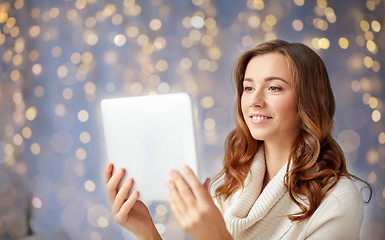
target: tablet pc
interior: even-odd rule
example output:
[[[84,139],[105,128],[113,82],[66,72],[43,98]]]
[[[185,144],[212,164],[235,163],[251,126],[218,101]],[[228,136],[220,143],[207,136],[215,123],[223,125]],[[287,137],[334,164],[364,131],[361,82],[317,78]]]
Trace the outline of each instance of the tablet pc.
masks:
[[[193,113],[191,97],[186,93],[175,93],[171,94],[105,99],[101,100],[101,108],[102,118],[105,136],[105,140],[108,160],[114,164],[114,169],[125,168],[126,172],[125,177],[129,176],[134,179],[134,185],[133,190],[139,190],[140,194],[140,199],[146,201],[165,201],[168,193],[166,182],[169,178],[168,173],[170,169],[174,169],[181,170],[182,165],[187,164],[199,177]]]

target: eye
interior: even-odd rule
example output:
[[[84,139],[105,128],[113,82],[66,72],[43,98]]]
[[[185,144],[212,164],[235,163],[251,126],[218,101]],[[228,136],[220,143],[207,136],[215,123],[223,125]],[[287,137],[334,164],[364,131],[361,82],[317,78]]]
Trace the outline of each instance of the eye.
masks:
[[[247,86],[245,87],[244,88],[244,92],[250,92],[255,88]]]
[[[273,92],[277,92],[282,90],[280,87],[276,86],[270,86],[269,85],[268,90]]]

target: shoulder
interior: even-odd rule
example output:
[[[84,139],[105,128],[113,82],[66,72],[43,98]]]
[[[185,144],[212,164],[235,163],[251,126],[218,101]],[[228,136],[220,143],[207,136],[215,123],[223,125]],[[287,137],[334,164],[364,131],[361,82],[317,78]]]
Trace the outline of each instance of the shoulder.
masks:
[[[343,211],[343,210],[347,211],[351,211],[351,209],[355,209],[358,211],[362,210],[364,204],[361,192],[358,188],[356,184],[353,180],[346,177],[341,177],[334,187],[330,189],[324,198],[321,204],[317,210],[324,211],[330,211],[331,209]]]
[[[326,195],[317,209],[310,218],[307,224],[307,236],[327,234],[327,236],[339,236],[339,238],[330,238],[333,239],[357,239],[359,235],[361,225],[363,217],[364,207],[364,203],[361,192],[356,185],[354,181],[343,176],[337,183]]]
[[[321,204],[329,204],[330,201],[338,201],[334,203],[339,203],[340,201],[349,200],[350,204],[362,205],[363,201],[361,192],[358,188],[354,180],[342,176],[333,188],[329,190]],[[346,204],[346,202],[343,203]]]

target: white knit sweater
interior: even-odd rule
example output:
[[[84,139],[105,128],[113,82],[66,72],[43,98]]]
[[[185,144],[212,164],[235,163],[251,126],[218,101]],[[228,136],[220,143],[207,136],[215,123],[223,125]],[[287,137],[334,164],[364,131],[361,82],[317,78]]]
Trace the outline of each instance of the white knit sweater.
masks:
[[[251,166],[251,175],[249,174],[246,180],[246,186],[243,191],[239,190],[223,203],[222,211],[228,230],[235,239],[261,239],[265,240],[272,239],[331,239],[340,240],[347,239],[351,240],[358,239],[363,216],[363,208],[364,204],[360,193],[353,181],[346,178],[340,179],[334,188],[333,187],[310,218],[300,222],[292,222],[285,216],[294,213],[298,213],[300,210],[296,204],[291,200],[284,184],[284,178],[287,166],[283,167],[261,192],[266,167],[265,164],[263,148],[261,148],[255,157]]]

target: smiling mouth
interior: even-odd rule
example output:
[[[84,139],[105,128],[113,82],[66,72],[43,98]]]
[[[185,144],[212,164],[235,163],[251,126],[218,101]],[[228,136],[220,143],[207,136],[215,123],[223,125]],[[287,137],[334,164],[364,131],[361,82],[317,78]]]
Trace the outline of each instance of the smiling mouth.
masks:
[[[252,116],[251,118],[254,120],[259,120],[272,119],[272,117],[260,116]]]

